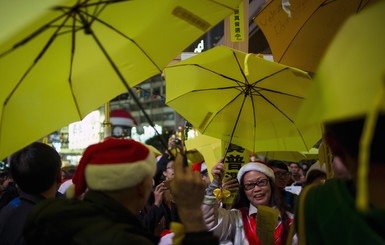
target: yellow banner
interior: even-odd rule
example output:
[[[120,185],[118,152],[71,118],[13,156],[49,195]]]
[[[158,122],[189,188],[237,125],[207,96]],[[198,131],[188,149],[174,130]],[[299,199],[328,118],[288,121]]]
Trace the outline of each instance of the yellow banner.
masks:
[[[245,36],[244,29],[244,8],[243,3],[241,3],[237,10],[233,13],[235,14],[230,15],[230,29],[231,41],[234,42],[240,42],[244,41]]]

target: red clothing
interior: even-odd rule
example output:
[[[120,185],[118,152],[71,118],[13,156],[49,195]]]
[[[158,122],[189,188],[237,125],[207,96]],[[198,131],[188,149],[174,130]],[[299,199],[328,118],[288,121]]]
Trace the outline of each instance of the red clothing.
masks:
[[[256,215],[251,215],[250,217],[248,210],[244,208],[241,208],[240,210],[242,214],[242,219],[246,236],[248,240],[250,245],[262,245],[261,241],[257,235],[256,228]],[[275,229],[274,233],[274,237],[275,245],[283,245],[286,243],[281,241],[281,235],[283,226],[281,221],[278,226]],[[289,218],[289,224],[292,224],[293,220],[293,219]]]

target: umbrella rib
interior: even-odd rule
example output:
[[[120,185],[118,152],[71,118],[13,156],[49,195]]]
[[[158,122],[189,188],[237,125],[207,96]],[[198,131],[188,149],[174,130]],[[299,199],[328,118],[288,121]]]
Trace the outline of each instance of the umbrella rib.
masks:
[[[3,106],[6,106],[8,102],[11,98],[12,96],[30,72],[35,66],[48,49],[58,35],[58,34],[60,30],[64,25],[63,24],[64,23],[68,20],[69,16],[68,15],[60,15],[62,16],[60,18],[56,18],[41,28],[34,32],[32,34],[15,45],[13,47],[10,51],[14,50],[18,47],[26,43],[31,40],[38,35],[51,26],[50,24],[56,21],[62,17],[65,16],[67,17],[64,20],[61,25],[58,26],[56,30],[51,36],[47,42],[32,63],[25,72],[17,83],[9,94],[4,101]],[[1,57],[3,55],[0,55],[0,59]],[[8,53],[7,50],[6,53]]]
[[[154,130],[158,138],[165,149],[167,149],[168,145],[162,137],[155,127],[155,125],[143,107],[139,100],[135,94],[131,89],[131,88],[121,72],[112,59],[100,41],[95,34],[91,31],[90,33],[101,50],[112,67],[115,71],[123,85],[124,85],[126,89],[134,100],[137,105],[143,113],[148,122]],[[171,151],[170,154],[172,154]]]
[[[236,121],[232,130],[229,141],[225,150],[225,152],[223,158],[226,159],[226,156],[228,152],[229,151],[233,136],[234,136],[235,130],[237,126],[240,116],[242,112],[245,101],[247,97],[246,93],[243,100],[241,107],[237,116]],[[222,108],[220,111],[224,109],[224,108],[238,97],[241,95],[239,93],[239,95],[235,97],[232,101]]]
[[[75,104],[76,108],[79,118],[83,118],[82,117],[77,99],[74,93],[73,88],[72,76],[73,70],[74,60],[76,45],[76,34],[77,30],[75,28],[77,20],[76,19],[76,15],[73,15],[73,19],[72,26],[73,26],[72,31],[72,37],[71,42],[72,40],[71,47],[70,61],[69,74],[68,81],[72,97]]]
[[[260,87],[253,87],[253,91],[259,94],[261,90],[273,93],[287,96],[301,99],[306,99],[303,97],[299,96],[283,92],[269,89],[264,88]]]
[[[280,63],[288,50],[289,50],[290,46],[291,46],[298,35],[302,29],[306,24],[309,20],[312,15],[311,14],[302,25],[300,29],[296,32],[294,36],[290,41],[278,61],[276,62]],[[312,13],[314,13],[320,9],[324,4],[322,4]]]
[[[154,66],[158,69],[159,73],[163,72],[162,71],[162,70],[156,63],[137,42],[133,39],[129,37],[114,27],[108,23],[100,19],[95,16],[89,14],[89,13],[82,10],[81,11],[82,13],[87,16],[91,18],[91,20],[89,23],[96,21],[104,25],[110,29],[117,33],[131,42],[141,51]],[[120,0],[123,1],[128,1],[126,0]],[[115,2],[116,1],[112,2],[115,3]],[[91,25],[90,23],[89,25]]]
[[[46,24],[42,26],[26,37],[20,41],[16,43],[9,49],[0,54],[0,58],[1,58],[11,52],[23,45],[27,43],[43,32],[54,25],[51,24],[62,18],[64,17],[62,16],[66,16],[66,13],[63,14],[52,20]]]
[[[253,96],[250,96],[252,106],[253,110],[253,139],[254,141],[252,142],[256,142],[256,119],[257,121],[256,116],[256,111],[255,107],[254,100]],[[256,151],[255,146],[255,144],[253,144],[253,152],[255,152]]]
[[[282,69],[268,75],[267,75],[260,79],[252,83],[253,85],[265,80],[282,72],[289,69],[289,67],[286,67]]]
[[[246,75],[245,74],[239,61],[234,51],[232,51],[235,61],[236,60],[239,70],[244,78],[247,85],[248,83],[249,85],[249,82]]]
[[[195,63],[193,64],[178,64],[172,65],[172,68],[177,67],[191,66],[195,66],[207,71],[208,71],[221,77],[227,79],[236,83],[237,85],[238,83],[238,87],[241,87],[245,85],[246,84],[238,80],[233,78],[220,73],[207,68]],[[167,70],[167,67],[166,68]]]
[[[301,132],[296,125],[292,119],[290,118],[272,102],[263,95],[261,93],[257,92],[261,97],[275,108],[286,118],[294,125],[296,129],[302,140],[302,141],[308,151],[309,147],[306,144],[306,143],[303,137]]]

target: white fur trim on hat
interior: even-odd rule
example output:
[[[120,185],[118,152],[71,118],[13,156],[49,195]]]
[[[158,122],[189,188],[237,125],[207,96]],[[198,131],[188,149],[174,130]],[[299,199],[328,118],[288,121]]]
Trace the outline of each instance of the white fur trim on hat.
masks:
[[[247,172],[252,171],[256,171],[260,172],[264,174],[268,177],[273,180],[273,182],[275,181],[275,177],[274,172],[270,167],[263,163],[259,162],[250,162],[241,167],[242,168],[238,171],[237,178],[239,183],[241,183],[241,179],[243,175]]]
[[[113,125],[117,125],[133,127],[135,126],[135,122],[134,120],[130,118],[116,117],[111,117],[110,120]]]
[[[123,163],[111,164],[92,164],[91,162],[86,166],[85,173],[85,177],[87,185],[90,189],[97,190],[118,190],[131,187],[136,185],[142,181],[149,176],[154,176],[156,169],[156,163],[154,153],[150,152],[146,159],[133,163],[121,164]]]

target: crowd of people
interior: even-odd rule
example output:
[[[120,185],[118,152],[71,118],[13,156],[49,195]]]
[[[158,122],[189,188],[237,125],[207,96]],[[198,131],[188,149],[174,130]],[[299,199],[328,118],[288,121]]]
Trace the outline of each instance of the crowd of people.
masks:
[[[383,152],[385,129],[385,114],[381,110],[375,119],[368,155],[367,169],[367,200],[369,204],[366,210],[359,210],[356,205],[361,177],[360,166],[362,136],[367,123],[365,115],[326,121],[323,140],[330,148],[333,158],[334,177],[327,176],[324,162],[317,161],[309,165],[270,159],[266,162],[253,158],[239,169],[236,178],[226,178],[225,160],[221,158],[210,170],[204,160],[189,164],[183,145],[176,142],[174,137],[169,143],[171,148],[158,157],[145,145],[134,140],[109,137],[102,142],[89,146],[85,151],[78,165],[70,169],[63,168],[60,156],[56,150],[47,144],[35,142],[8,157],[6,167],[0,171],[0,243],[4,245],[13,244],[213,244],[276,244],[385,244],[385,196],[382,189],[385,184],[385,158]],[[222,202],[230,194],[237,196],[231,204]]]
[[[330,228],[319,225],[318,219],[336,228],[335,218],[325,214],[331,212],[336,216],[342,206],[347,215],[353,215],[354,209],[350,206],[355,196],[354,178],[326,179],[326,168],[317,161],[309,166],[307,171],[302,169],[303,164],[273,160],[265,162],[255,159],[239,168],[237,179],[225,178],[225,164],[221,158],[210,170],[211,178],[205,161],[187,165],[182,146],[176,156],[167,151],[157,158],[146,145],[129,139],[111,138],[86,148],[78,167],[61,167],[61,158],[54,148],[45,144],[36,142],[9,157],[9,170],[2,173],[2,200],[8,200],[0,210],[0,234],[1,244],[103,244],[108,242],[114,244],[194,244],[199,243],[212,244],[297,244],[302,235],[311,244],[333,244],[326,238]],[[345,163],[353,177],[356,168],[357,150],[363,120],[327,125],[327,138],[331,143],[335,158]],[[383,239],[380,216],[383,200],[376,194],[378,183],[373,188],[372,203],[376,209],[359,222],[360,227],[372,226],[371,235],[377,239]],[[374,162],[372,166],[382,172],[384,160],[377,146],[382,139],[384,116],[380,115],[377,127],[378,136],[374,137],[372,157]],[[216,190],[232,192],[236,197],[232,205],[223,205],[221,197],[216,194]],[[306,200],[299,205],[302,196],[285,189],[292,186],[300,186],[306,193]],[[7,194],[11,186],[16,187],[11,198]],[[357,136],[353,140],[346,141],[355,131]],[[305,236],[298,227],[304,223]],[[318,242],[320,233],[324,242]],[[361,214],[355,214],[356,221]]]

